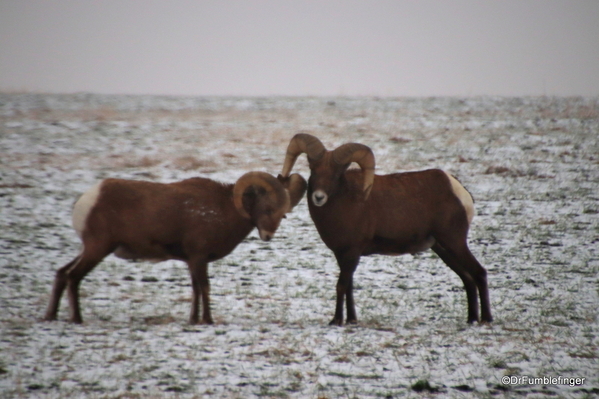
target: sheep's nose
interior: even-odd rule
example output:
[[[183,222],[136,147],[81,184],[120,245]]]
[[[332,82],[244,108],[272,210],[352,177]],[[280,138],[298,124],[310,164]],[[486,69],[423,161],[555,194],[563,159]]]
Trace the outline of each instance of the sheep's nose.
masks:
[[[264,241],[269,241],[273,238],[274,234],[273,232],[263,231],[259,231],[260,238]]]
[[[321,206],[325,204],[328,198],[326,194],[322,190],[318,190],[313,193],[312,198],[314,205],[319,206]]]

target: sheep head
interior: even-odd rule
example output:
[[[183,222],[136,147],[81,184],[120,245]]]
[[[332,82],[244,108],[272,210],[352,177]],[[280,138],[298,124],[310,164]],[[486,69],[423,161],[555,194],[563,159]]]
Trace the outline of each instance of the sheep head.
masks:
[[[327,151],[319,139],[309,134],[299,133],[292,138],[288,146],[283,169],[281,174],[283,178],[288,176],[298,156],[302,153],[306,153],[311,172],[310,181],[312,191],[311,202],[317,206],[323,206],[331,195],[334,195],[338,187],[339,181],[351,163],[356,162],[361,168],[364,176],[363,187],[364,200],[368,199],[374,180],[375,160],[371,149],[365,145],[354,143],[344,144],[332,151]]]
[[[279,225],[281,220],[285,215],[291,209],[291,205],[289,193],[277,179],[269,174],[262,172],[248,172],[239,178],[235,184],[233,190],[233,196],[234,204],[237,210],[243,217],[251,220],[254,225],[258,228],[260,238],[265,241],[269,241],[274,235]]]

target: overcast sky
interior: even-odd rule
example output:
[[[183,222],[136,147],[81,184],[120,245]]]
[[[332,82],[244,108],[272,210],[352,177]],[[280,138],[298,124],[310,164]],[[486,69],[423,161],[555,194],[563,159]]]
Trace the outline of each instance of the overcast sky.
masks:
[[[0,0],[0,91],[81,92],[143,94],[264,96],[269,95],[465,96],[474,95],[599,95],[599,1],[557,0],[430,0],[426,1],[354,0],[101,0]]]

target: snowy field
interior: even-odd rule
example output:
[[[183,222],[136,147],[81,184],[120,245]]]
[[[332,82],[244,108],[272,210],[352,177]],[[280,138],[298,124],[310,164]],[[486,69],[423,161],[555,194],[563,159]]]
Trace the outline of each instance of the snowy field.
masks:
[[[0,398],[273,398],[528,397],[598,397],[599,391],[599,98],[285,98],[196,98],[129,96],[0,94]],[[78,254],[80,244],[70,224],[71,207],[80,194],[101,178],[116,177],[168,182],[198,175],[230,183],[250,169],[279,174],[289,139],[300,130],[318,136],[329,149],[353,140],[370,146],[376,155],[378,174],[438,167],[454,173],[474,195],[477,212],[469,237],[471,250],[488,271],[494,324],[467,325],[466,296],[458,277],[430,251],[410,257],[363,257],[355,276],[358,326],[328,327],[333,315],[337,264],[312,225],[305,198],[283,223],[273,241],[261,242],[255,231],[227,257],[210,265],[214,326],[188,326],[191,287],[186,267],[182,262],[129,263],[110,256],[85,279],[81,285],[83,325],[69,324],[66,298],[57,322],[42,322],[55,271]],[[303,155],[294,169],[308,178],[307,161]]]

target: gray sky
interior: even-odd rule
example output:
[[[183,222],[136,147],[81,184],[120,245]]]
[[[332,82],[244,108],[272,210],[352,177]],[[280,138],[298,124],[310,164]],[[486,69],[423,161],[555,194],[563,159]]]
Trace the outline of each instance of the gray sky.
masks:
[[[193,95],[369,95],[384,96],[485,95],[599,95],[599,1],[595,0],[446,0],[367,0],[163,0],[0,0],[0,91],[78,92]]]

